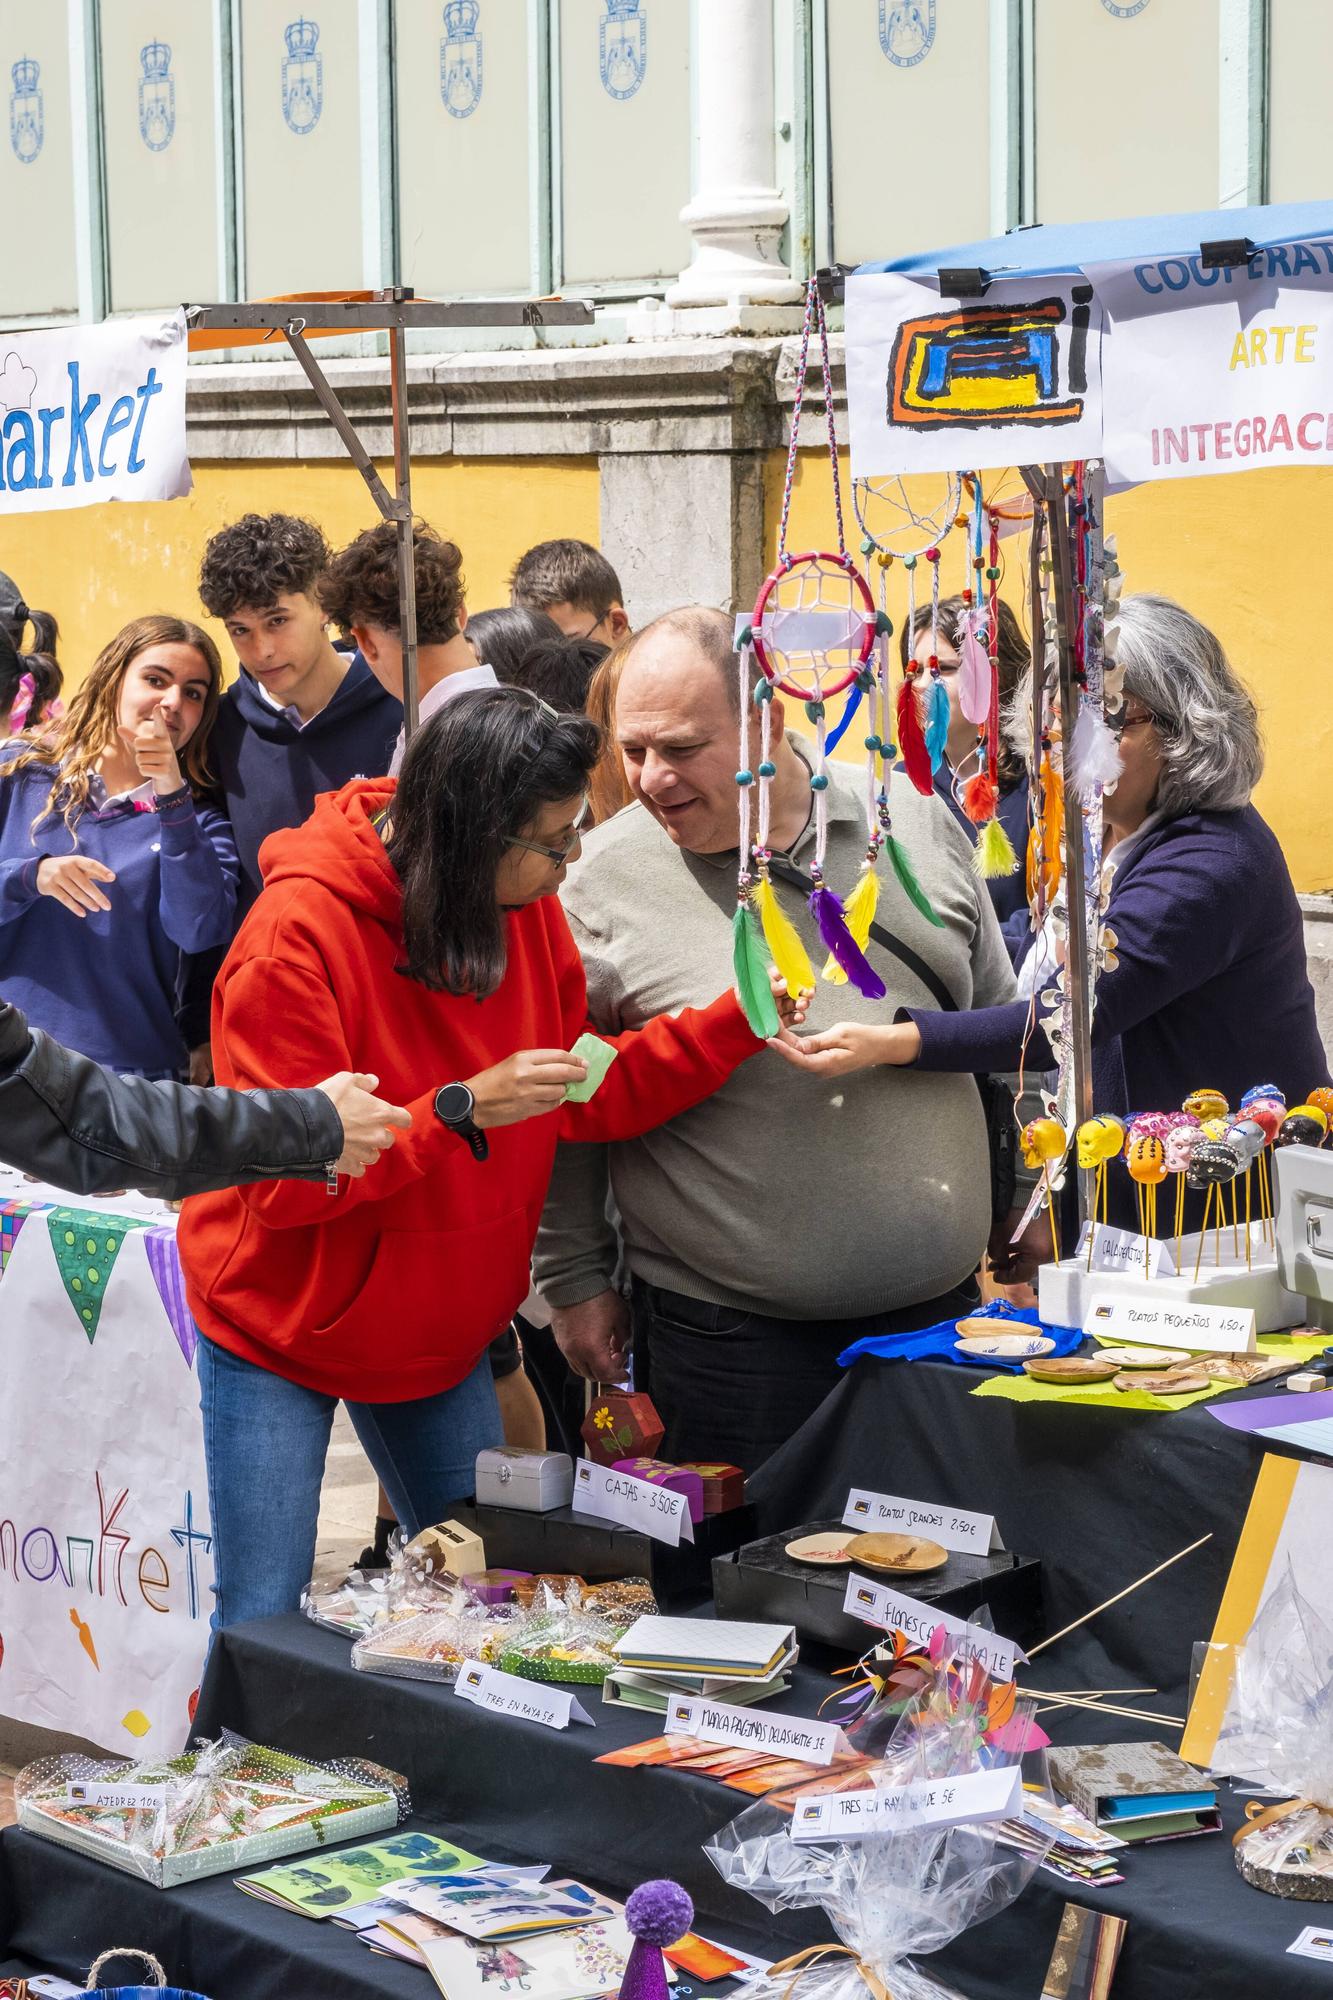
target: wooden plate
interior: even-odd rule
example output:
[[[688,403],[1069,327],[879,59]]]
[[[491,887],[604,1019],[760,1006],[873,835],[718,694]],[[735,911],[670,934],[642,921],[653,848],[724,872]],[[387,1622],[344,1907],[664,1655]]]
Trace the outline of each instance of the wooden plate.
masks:
[[[954,1344],[956,1351],[976,1358],[1019,1359],[1050,1354],[1056,1343],[1049,1337],[1033,1333],[996,1332],[986,1335],[974,1335],[957,1339]]]
[[[1190,1353],[1185,1350],[1144,1346],[1126,1345],[1101,1348],[1095,1359],[1112,1363],[1120,1370],[1151,1369],[1165,1370],[1190,1363]]]
[[[956,1335],[965,1338],[994,1336],[998,1333],[1018,1331],[1034,1331],[1026,1322],[1015,1328],[1013,1322],[999,1316],[986,1317],[974,1316],[960,1319],[955,1326]]]
[[[836,1566],[851,1563],[850,1545],[853,1538],[852,1532],[834,1532],[812,1533],[785,1545],[784,1554],[800,1562],[823,1566]]]
[[[1110,1381],[1117,1372],[1115,1364],[1103,1361],[1097,1357],[1074,1357],[1037,1358],[1024,1363],[1025,1372],[1037,1380],[1066,1385]]]
[[[1116,1374],[1114,1379],[1115,1387],[1120,1391],[1141,1390],[1160,1395],[1184,1394],[1213,1387],[1212,1379],[1199,1368],[1179,1368],[1160,1373],[1138,1371]]]
[[[922,1574],[942,1568],[948,1563],[948,1552],[938,1543],[923,1537],[894,1533],[869,1533],[856,1536],[849,1543],[849,1558],[855,1564],[882,1571],[893,1571],[904,1574]]]

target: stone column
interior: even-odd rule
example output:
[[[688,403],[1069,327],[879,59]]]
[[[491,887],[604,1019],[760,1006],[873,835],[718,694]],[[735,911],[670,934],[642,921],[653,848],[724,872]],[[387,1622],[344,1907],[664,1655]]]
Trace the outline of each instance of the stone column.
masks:
[[[790,212],[775,183],[772,0],[702,0],[696,11],[697,42],[692,59],[696,79],[698,188],[680,217],[694,235],[694,258],[665,296],[670,307],[795,303],[802,292],[779,257],[779,241]]]

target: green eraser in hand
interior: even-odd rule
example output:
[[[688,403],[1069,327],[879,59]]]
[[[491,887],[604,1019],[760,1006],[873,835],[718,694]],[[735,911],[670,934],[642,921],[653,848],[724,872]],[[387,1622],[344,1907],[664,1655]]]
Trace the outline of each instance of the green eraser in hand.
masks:
[[[618,1050],[596,1036],[585,1033],[579,1037],[570,1053],[586,1062],[588,1072],[584,1080],[568,1085],[564,1094],[565,1101],[579,1103],[588,1101],[597,1091],[618,1054]]]

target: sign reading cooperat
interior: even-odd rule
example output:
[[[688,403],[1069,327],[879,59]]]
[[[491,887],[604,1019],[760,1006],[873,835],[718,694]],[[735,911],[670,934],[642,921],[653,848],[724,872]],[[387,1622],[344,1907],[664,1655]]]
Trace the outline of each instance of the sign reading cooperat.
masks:
[[[187,493],[192,485],[185,440],[186,333],[183,314],[32,332],[0,332],[0,514],[78,507],[112,499],[164,500]]]

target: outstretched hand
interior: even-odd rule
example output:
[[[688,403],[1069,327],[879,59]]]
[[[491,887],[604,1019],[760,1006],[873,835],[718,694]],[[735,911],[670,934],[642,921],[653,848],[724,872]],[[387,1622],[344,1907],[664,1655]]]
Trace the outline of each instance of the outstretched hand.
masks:
[[[802,1036],[786,1031],[769,1043],[786,1062],[810,1075],[822,1078],[836,1078],[878,1065],[905,1066],[915,1062],[920,1051],[920,1032],[913,1023],[881,1025],[845,1021],[816,1034]]]
[[[814,988],[801,988],[795,996],[790,993],[786,983],[775,967],[769,967],[769,976],[771,989],[783,1031],[789,1031],[803,1025],[807,1015],[810,1002],[814,996]]]

